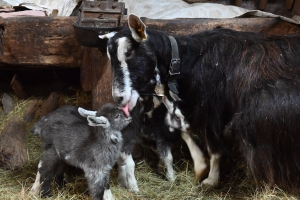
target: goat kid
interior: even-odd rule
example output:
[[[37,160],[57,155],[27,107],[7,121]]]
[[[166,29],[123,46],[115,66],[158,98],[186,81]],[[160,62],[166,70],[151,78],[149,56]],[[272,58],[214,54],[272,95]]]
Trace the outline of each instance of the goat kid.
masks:
[[[196,175],[196,180],[203,180],[201,185],[206,186],[210,186],[217,187],[219,183],[220,179],[220,167],[219,156],[211,153],[208,147],[208,151],[210,158],[210,171],[206,163],[206,159],[204,154],[196,143],[193,139],[191,135],[192,135],[190,128],[190,121],[189,117],[191,112],[186,110],[186,106],[184,102],[176,95],[175,95],[170,91],[171,96],[174,101],[170,101],[167,96],[162,96],[162,101],[167,108],[166,123],[173,129],[181,130],[181,137],[186,143],[190,151],[192,159],[193,159],[195,175]],[[204,181],[203,179],[208,173],[208,177]]]
[[[139,192],[138,184],[137,183],[134,172],[135,170],[135,163],[132,157],[132,153],[135,145],[141,143],[140,132],[142,126],[143,120],[143,106],[138,100],[134,109],[130,113],[126,113],[127,116],[130,115],[132,120],[131,123],[122,130],[123,145],[122,146],[121,153],[117,161],[118,169],[118,180],[122,186],[129,189],[129,191],[135,192]],[[79,108],[79,112],[82,116],[87,117],[88,115],[93,116],[96,114],[96,111],[86,110],[82,108]]]
[[[166,124],[165,119],[167,112],[166,108],[157,97],[153,96],[148,96],[143,98],[142,102],[145,107],[149,107],[149,109],[145,109],[144,121],[141,133],[144,139],[151,140],[155,142],[158,155],[159,159],[159,162],[157,166],[157,170],[159,174],[164,174],[169,181],[175,181],[175,173],[173,167],[173,158],[171,150],[174,143],[180,140],[180,130],[170,130],[168,125]]]
[[[124,128],[130,123],[131,118],[126,117],[114,104],[106,104],[99,110],[93,116],[89,115],[85,118],[78,114],[77,107],[71,106],[64,106],[49,114],[41,118],[32,128],[32,134],[41,136],[42,146],[44,151],[38,167],[38,171],[35,182],[31,190],[32,192],[37,193],[41,189],[41,196],[50,196],[50,186],[52,179],[56,176],[55,182],[59,185],[63,185],[63,181],[64,169],[66,164],[74,166],[83,169],[88,182],[89,191],[94,200],[103,199],[113,199],[109,186],[109,177],[111,169],[119,158],[123,142],[121,131]]]

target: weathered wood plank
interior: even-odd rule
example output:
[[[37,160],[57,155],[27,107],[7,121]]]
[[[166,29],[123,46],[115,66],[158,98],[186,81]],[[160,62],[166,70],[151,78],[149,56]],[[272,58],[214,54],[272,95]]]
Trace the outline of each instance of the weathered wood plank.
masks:
[[[0,32],[0,51],[3,55],[0,55],[0,69],[10,69],[16,66],[23,67],[80,67],[82,64],[82,59],[84,54],[80,46],[76,40],[72,24],[73,22],[77,21],[77,17],[18,17],[14,18],[0,18],[0,29],[3,30],[3,37]],[[285,34],[289,33],[300,32],[300,26],[288,23],[279,19],[267,18],[237,18],[233,19],[187,19],[159,20],[145,19],[144,21],[149,28],[157,28],[161,30],[169,32],[170,34],[183,35],[211,29],[218,27],[230,28],[243,31],[265,32],[273,34]],[[126,19],[124,23],[126,26]]]
[[[262,33],[278,35],[286,34],[291,33],[300,33],[300,25],[293,24],[282,20],[277,18],[235,18],[233,19],[176,19],[170,20],[148,19],[144,19],[145,24],[150,28],[155,28],[169,33],[175,35],[185,35],[192,34],[203,31],[210,30],[217,28],[228,28],[240,31],[246,31]]]
[[[84,91],[92,91],[92,108],[96,110],[100,108],[104,104],[109,102],[113,102],[111,92],[111,74],[110,63],[106,54],[102,52],[95,48],[83,47],[83,60],[81,70],[81,81],[82,87]]]
[[[0,18],[0,29],[4,30],[3,32],[3,36],[0,36],[3,42],[0,44],[0,48],[3,53],[0,57],[0,68],[11,68],[14,66],[30,67],[35,66],[51,67],[55,66],[60,67],[80,67],[81,61],[81,47],[76,41],[72,23],[77,19],[73,17],[15,17],[13,18]]]

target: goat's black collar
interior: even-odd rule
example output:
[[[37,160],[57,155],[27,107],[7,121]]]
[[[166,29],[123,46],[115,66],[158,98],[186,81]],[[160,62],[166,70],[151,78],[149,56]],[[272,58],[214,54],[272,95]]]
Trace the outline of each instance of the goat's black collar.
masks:
[[[168,37],[171,43],[172,54],[172,58],[170,64],[168,82],[168,88],[174,93],[178,95],[179,93],[176,80],[178,76],[180,73],[180,59],[178,50],[178,46],[176,41],[174,37],[172,36],[170,36]]]

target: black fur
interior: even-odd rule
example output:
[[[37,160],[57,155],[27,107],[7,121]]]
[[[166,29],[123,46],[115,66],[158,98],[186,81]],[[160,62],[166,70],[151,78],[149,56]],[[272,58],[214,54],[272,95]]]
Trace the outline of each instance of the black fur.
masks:
[[[167,123],[166,122],[167,109],[162,102],[155,108],[151,107],[150,111],[152,116],[150,117],[145,113],[145,120],[143,124],[142,133],[148,139],[155,141],[157,151],[160,161],[158,165],[158,172],[161,173],[163,168],[166,167],[166,162],[170,162],[171,166],[173,163],[173,159],[168,158],[168,153],[171,153],[171,148],[172,150],[173,145],[181,139],[180,130],[170,131]],[[173,168],[167,168],[165,174],[169,180],[174,180]],[[143,102],[153,102],[152,97],[149,97],[149,99]]]
[[[225,29],[217,29],[185,37],[175,37],[178,44],[181,63],[180,74],[177,79],[179,96],[186,104],[188,110],[192,110],[191,117],[191,127],[201,138],[205,138],[212,153],[223,154],[226,150],[224,143],[224,131],[231,132],[241,146],[240,150],[250,169],[258,183],[264,181],[271,185],[275,184],[292,190],[299,191],[300,185],[300,134],[300,100],[300,35],[280,36],[269,36],[247,32],[241,32]],[[115,41],[121,37],[127,37],[131,44],[131,50],[134,56],[126,61],[129,71],[133,89],[137,90],[141,94],[150,94],[154,92],[152,81],[155,75],[155,67],[157,66],[162,83],[166,85],[171,57],[171,46],[166,34],[155,30],[147,29],[147,40],[140,43],[132,38],[130,30],[125,28],[108,41],[108,49],[111,59],[113,73],[119,70],[116,54],[117,46]],[[119,80],[115,76],[114,81]]]

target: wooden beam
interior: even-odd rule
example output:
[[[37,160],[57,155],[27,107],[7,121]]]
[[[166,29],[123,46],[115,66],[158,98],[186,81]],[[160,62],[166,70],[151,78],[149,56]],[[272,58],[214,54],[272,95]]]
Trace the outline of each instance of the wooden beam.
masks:
[[[23,68],[28,67],[82,67],[82,59],[84,55],[84,51],[76,40],[72,23],[77,21],[77,17],[16,17],[14,18],[0,18],[0,69],[11,69],[15,67],[19,67]],[[274,18],[236,18],[232,19],[184,19],[160,20],[144,19],[149,28],[157,28],[170,34],[183,35],[211,29],[218,27],[230,28],[243,31],[264,32],[275,34],[285,34],[289,33],[300,32],[300,27],[296,25]],[[294,6],[295,13],[298,9]],[[126,19],[123,25],[127,25]],[[300,1],[298,0],[295,3]]]
[[[231,19],[175,19],[171,20],[147,19],[143,19],[148,28],[153,28],[168,32],[169,34],[176,35],[185,35],[192,34],[203,31],[210,30],[217,28],[226,28],[233,29],[239,31],[248,31],[253,32],[270,34],[279,35],[293,33],[300,33],[300,25],[293,24],[282,20],[277,18],[235,18]]]
[[[16,66],[27,67],[51,67],[55,66],[60,67],[80,67],[81,57],[81,50],[80,46],[76,41],[72,23],[77,19],[73,17],[15,17],[13,18],[0,18],[0,29],[4,31],[0,31],[0,49],[2,53],[0,56],[0,68],[12,68]]]

